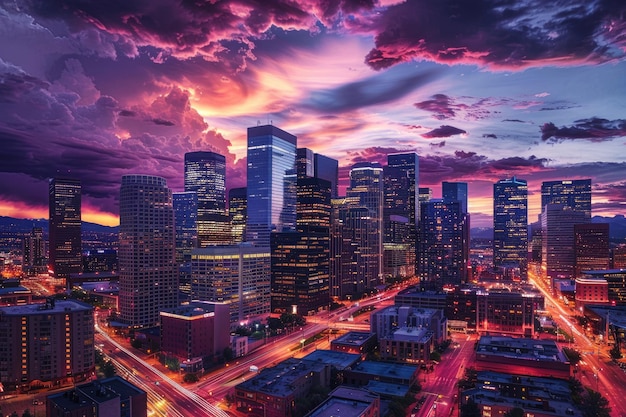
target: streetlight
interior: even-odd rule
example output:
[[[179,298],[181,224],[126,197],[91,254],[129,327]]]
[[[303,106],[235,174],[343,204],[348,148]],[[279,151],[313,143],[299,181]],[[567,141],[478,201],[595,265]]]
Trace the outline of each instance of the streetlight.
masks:
[[[304,339],[301,339],[300,341],[302,345],[301,349],[303,352],[305,341],[306,343],[306,339],[302,338]]]

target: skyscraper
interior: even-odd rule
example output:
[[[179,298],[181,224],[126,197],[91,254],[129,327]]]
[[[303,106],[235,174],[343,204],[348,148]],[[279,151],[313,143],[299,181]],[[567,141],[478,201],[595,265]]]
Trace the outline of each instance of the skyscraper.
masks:
[[[190,191],[186,192],[172,193],[175,224],[175,233],[176,261],[179,265],[190,260],[191,250],[197,246],[198,240],[198,228],[197,224],[198,208],[198,199],[196,191]]]
[[[295,195],[290,196],[286,193],[295,193],[295,187],[289,187],[286,178],[287,174],[295,176],[296,151],[297,137],[271,125],[264,125],[248,128],[247,169],[247,197],[248,217],[246,229],[246,240],[260,246],[269,247],[271,230],[282,231],[284,227],[283,222],[295,221],[295,204],[286,208],[285,203],[291,201],[295,202]]]
[[[330,182],[331,184],[331,198],[337,198],[338,194],[338,162],[337,160],[324,155],[319,154],[315,153],[314,156],[314,175],[316,178],[320,178]]]
[[[442,198],[444,202],[451,202],[458,201],[460,204],[461,212],[467,214],[468,212],[468,183],[452,182],[442,182]]]
[[[23,238],[23,253],[22,268],[25,273],[31,276],[46,272],[46,266],[45,245],[42,228],[37,227],[33,227],[30,233]]]
[[[493,258],[494,266],[499,267],[511,266],[520,270],[520,278],[525,280],[527,276],[528,242],[528,224],[527,181],[514,178],[502,180],[494,184],[493,205],[494,236],[493,245]]]
[[[584,271],[606,270],[610,268],[609,226],[609,223],[587,223],[585,224],[578,224],[574,225],[575,242],[575,278],[581,277]]]
[[[148,326],[158,324],[160,310],[175,307],[178,303],[178,274],[175,259],[175,239],[174,216],[171,190],[167,187],[165,178],[145,175],[124,175],[122,179],[120,194],[119,265],[119,300],[121,321],[133,327]]]
[[[231,242],[230,237],[229,222],[226,210],[225,183],[226,164],[224,156],[213,152],[203,151],[185,153],[185,191],[196,191],[198,201],[198,214],[197,218],[198,232],[198,246],[203,247],[216,244],[227,244]]]
[[[416,243],[416,226],[419,209],[418,185],[419,179],[419,162],[417,153],[410,153],[390,154],[384,172],[383,236],[384,264],[383,271],[386,276],[395,277],[409,277],[415,275]]]
[[[240,188],[233,188],[229,190],[229,212],[232,242],[236,244],[243,242],[246,235],[245,233],[247,220],[247,190],[245,186]]]
[[[330,182],[318,178],[304,177],[297,180],[297,203],[296,207],[297,219],[295,231],[276,232],[271,234],[272,311],[289,312],[295,308],[299,314],[310,314],[329,307],[329,261],[330,239]]]
[[[55,277],[68,279],[71,273],[81,273],[82,267],[81,252],[82,248],[81,231],[81,185],[79,180],[63,178],[52,178],[49,183],[49,268]]]
[[[568,206],[571,210],[584,212],[587,218],[591,218],[591,179],[581,179],[579,180],[564,180],[543,182],[541,189],[541,206],[542,210],[548,204],[560,204],[567,208]]]

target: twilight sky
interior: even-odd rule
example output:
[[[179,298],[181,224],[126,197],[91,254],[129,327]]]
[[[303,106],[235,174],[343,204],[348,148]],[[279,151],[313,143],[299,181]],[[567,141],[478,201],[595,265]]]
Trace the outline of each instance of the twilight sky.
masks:
[[[415,150],[420,156],[420,186],[432,187],[437,198],[442,181],[468,181],[473,226],[491,226],[493,182],[515,175],[529,182],[531,222],[537,219],[541,181],[592,177],[594,215],[626,214],[626,3],[622,0],[573,0],[558,2],[539,0],[416,0],[410,1],[376,0],[0,0],[0,215],[19,217],[47,217],[47,178],[66,175],[83,180],[83,220],[109,225],[118,225],[118,195],[122,174],[141,173],[164,176],[174,191],[183,190],[183,154],[192,150],[211,150],[227,155],[227,187],[245,186],[246,127],[269,122],[298,136],[298,146],[339,159],[344,188],[351,164],[361,161],[385,162],[387,153]]]

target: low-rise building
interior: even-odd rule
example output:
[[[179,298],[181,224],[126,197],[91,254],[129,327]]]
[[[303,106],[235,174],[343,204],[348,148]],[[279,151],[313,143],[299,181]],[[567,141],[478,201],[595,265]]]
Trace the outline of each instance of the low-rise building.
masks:
[[[338,416],[345,417],[376,417],[380,416],[380,399],[376,394],[368,390],[363,389],[340,386],[330,393],[327,400],[305,416],[308,417],[334,417]]]
[[[461,392],[460,399],[462,405],[471,400],[478,405],[481,416],[489,415],[494,416],[503,415],[514,408],[520,408],[524,410],[525,416],[542,417],[583,416],[581,412],[572,401],[572,394],[567,380],[551,378],[520,376],[494,372],[478,372],[476,387]]]
[[[404,364],[383,362],[363,361],[351,369],[346,371],[346,383],[355,386],[365,386],[372,380],[395,384],[408,386],[409,388],[416,384],[418,378],[419,366]]]
[[[569,378],[572,374],[571,364],[554,340],[519,338],[504,336],[483,336],[479,339],[475,354],[475,368],[480,371],[504,372],[516,375],[527,375],[539,377]]]
[[[421,329],[425,329],[432,332],[434,341],[438,344],[444,341],[447,336],[447,320],[444,316],[442,309],[418,308],[420,307],[394,305],[372,313],[370,319],[370,323],[371,333],[375,333],[379,339],[387,336],[402,328]]]
[[[368,353],[374,350],[376,346],[376,335],[370,333],[351,331],[331,341],[331,350],[349,353],[357,353],[363,357]]]
[[[249,415],[268,417],[291,417],[296,409],[296,398],[306,396],[313,386],[330,387],[330,366],[326,364],[302,359],[290,358],[271,368],[266,368],[250,379],[239,384],[235,388],[235,399],[237,409]]]
[[[381,359],[412,363],[425,363],[429,362],[431,354],[435,346],[434,333],[428,329],[422,328],[409,328],[406,327],[397,329],[393,332],[379,339],[379,351]]]
[[[74,389],[50,395],[46,398],[46,415],[57,417],[147,417],[147,393],[134,385],[118,376],[109,378],[95,381],[75,387]]]

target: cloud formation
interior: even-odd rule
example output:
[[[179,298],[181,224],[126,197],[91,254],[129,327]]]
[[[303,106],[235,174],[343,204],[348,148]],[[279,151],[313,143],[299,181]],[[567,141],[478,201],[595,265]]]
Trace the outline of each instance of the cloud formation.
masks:
[[[438,128],[436,128],[426,133],[422,134],[422,137],[427,138],[443,138],[461,134],[466,134],[466,131],[452,126],[447,125],[443,125]]]
[[[553,65],[558,66],[605,62],[624,57],[626,50],[626,40],[623,35],[626,24],[625,14],[626,6],[623,2],[608,0],[585,1],[581,0],[570,2],[566,5],[535,0],[513,1],[482,0],[469,2],[446,0],[436,1],[416,0],[391,6],[375,23],[375,47],[367,54],[366,61],[372,68],[380,70],[402,62],[427,60],[447,64],[473,64],[492,69],[519,69],[535,66]]]
[[[564,126],[559,128],[550,122],[540,126],[542,140],[556,142],[564,140],[572,140],[581,139],[593,142],[600,142],[608,140],[621,136],[626,136],[626,120],[622,119],[610,120],[594,117],[588,119],[576,120],[574,126]]]

